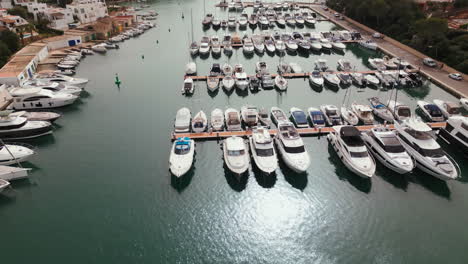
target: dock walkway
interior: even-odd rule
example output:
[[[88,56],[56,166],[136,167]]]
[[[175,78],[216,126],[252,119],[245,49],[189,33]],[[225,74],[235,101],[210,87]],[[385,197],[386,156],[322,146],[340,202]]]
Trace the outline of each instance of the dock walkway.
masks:
[[[201,140],[220,139],[229,137],[233,136],[246,137],[251,135],[253,133],[249,130],[244,131],[225,131],[215,132],[193,133],[172,133],[171,140],[174,140],[181,137],[187,137],[196,140]],[[322,134],[327,134],[333,131],[333,127],[326,127],[322,128],[309,128],[297,129],[298,133],[302,136],[310,136]],[[435,129],[439,129],[445,127],[446,122],[438,122],[436,123],[427,123],[431,128]],[[367,131],[376,126],[374,125],[369,125],[365,126],[355,126],[361,131]],[[270,129],[269,132],[271,135],[275,135],[278,131],[275,129]],[[390,129],[394,129],[394,124],[387,125]]]

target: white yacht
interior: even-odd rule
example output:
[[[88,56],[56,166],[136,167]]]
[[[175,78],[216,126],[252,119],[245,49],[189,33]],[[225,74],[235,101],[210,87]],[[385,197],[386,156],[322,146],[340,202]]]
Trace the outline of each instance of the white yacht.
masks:
[[[326,123],[331,126],[342,125],[343,123],[342,118],[341,120],[340,114],[337,107],[333,105],[321,105],[320,108],[325,117]]]
[[[220,55],[221,53],[221,46],[220,41],[218,36],[213,36],[211,39],[211,51],[213,54],[214,55]]]
[[[190,169],[192,167],[195,149],[195,142],[189,138],[185,137],[186,138],[178,138],[173,144],[169,160],[170,168],[171,173],[176,177],[180,177],[187,173]]]
[[[364,178],[370,178],[375,174],[376,166],[374,159],[369,154],[365,144],[361,138],[359,130],[353,126],[334,126],[332,132],[327,136],[330,142],[337,154],[348,169],[357,175]]]
[[[189,109],[185,107],[180,109],[177,112],[175,121],[174,126],[175,133],[186,133],[190,131],[191,117],[191,113]]]
[[[339,86],[339,85],[341,82],[337,75],[337,74],[331,72],[327,72],[323,74],[323,77],[326,82],[333,86]]]
[[[3,111],[0,111],[0,138],[5,140],[20,139],[26,139],[33,138],[53,133],[52,132],[52,126],[50,122],[44,121],[28,121],[26,117],[11,115],[11,111],[7,110]]]
[[[371,74],[365,74],[364,77],[365,80],[368,85],[373,86],[375,87],[379,85],[380,83],[379,79],[375,76]]]
[[[230,75],[226,75],[222,80],[222,84],[224,88],[228,91],[231,91],[234,87],[236,83],[236,80]]]
[[[368,61],[371,67],[372,68],[380,71],[385,70],[386,70],[386,65],[385,67],[383,59],[377,58],[369,58]]]
[[[263,108],[261,108],[258,113],[258,118],[260,123],[267,128],[270,128],[272,122],[269,116],[269,113],[267,109]]]
[[[344,122],[350,125],[358,125],[359,121],[359,119],[352,109],[343,105],[340,109],[341,115],[342,118]]]
[[[375,42],[371,40],[362,40],[364,41],[359,41],[359,45],[368,49],[373,50],[377,50],[378,46],[379,45]]]
[[[310,84],[318,87],[322,87],[324,82],[324,79],[318,70],[314,70],[309,76],[309,80]]]
[[[183,87],[182,90],[182,94],[189,95],[193,94],[194,92],[194,82],[192,78],[186,78],[184,81]]]
[[[452,116],[448,118],[447,122],[446,127],[439,130],[438,136],[448,143],[449,145],[453,146],[454,149],[459,150],[466,155],[468,155],[468,118],[464,116],[456,115],[458,116]]]
[[[192,122],[192,131],[195,133],[199,133],[204,132],[207,128],[208,122],[206,114],[202,111],[200,111],[193,117]]]
[[[258,168],[265,173],[270,174],[276,170],[278,166],[278,162],[277,157],[272,138],[267,127],[257,126],[259,127],[253,127],[252,136],[249,138],[251,154]]]
[[[241,114],[243,122],[248,126],[253,127],[251,126],[256,126],[258,122],[258,108],[254,106],[246,105],[241,108]]]
[[[309,126],[307,118],[307,116],[304,112],[304,111],[299,108],[293,107],[290,109],[290,113],[293,120],[297,128],[308,128]]]
[[[342,51],[346,49],[346,45],[345,44],[341,42],[333,41],[332,43],[331,41],[332,48],[338,50],[338,51]]]
[[[452,116],[461,115],[461,108],[459,104],[454,102],[446,101],[435,99],[434,98],[433,103],[437,106],[438,106],[445,118],[448,118]]]
[[[414,118],[409,118],[399,122],[395,122],[395,128],[398,132],[398,136],[406,150],[416,161],[416,166],[423,171],[433,176],[443,180],[451,180],[459,177],[459,172],[458,165],[442,150],[440,146],[431,135],[432,130],[426,123]]]
[[[372,109],[369,106],[356,103],[352,103],[351,106],[351,107],[353,111],[362,123],[366,125],[370,125],[374,123],[374,117],[372,113]]]
[[[39,81],[51,82],[64,83],[84,89],[89,80],[88,79],[71,77],[64,75],[51,73],[53,74],[38,74],[34,76],[34,80],[35,79]]]
[[[65,93],[55,93],[51,91],[39,88],[13,88],[9,90],[10,94],[15,98],[12,104],[12,108],[16,110],[25,109],[43,109],[60,107],[73,104],[79,96]]]
[[[235,174],[239,177],[248,170],[250,164],[247,147],[243,139],[240,137],[233,136],[228,138],[224,140],[223,145],[224,161],[229,170]]]
[[[415,165],[410,155],[406,151],[397,137],[395,132],[384,126],[373,127],[370,131],[363,132],[361,136],[367,147],[374,157],[375,157],[386,167],[400,174],[410,173],[414,169]]]
[[[31,149],[25,146],[9,144],[4,144],[6,145],[0,145],[0,165],[8,165],[15,164],[26,161],[33,155],[35,154],[34,150]]]
[[[281,75],[279,74],[274,78],[275,85],[280,91],[284,91],[287,90],[288,85],[288,81]]]
[[[392,113],[394,115],[394,119],[398,121],[400,121],[406,119],[411,118],[412,114],[411,115],[411,110],[408,106],[401,103],[393,100],[389,100],[387,104],[387,105],[389,109]]]
[[[83,90],[84,89],[80,88],[63,83],[49,82],[43,82],[35,80],[28,80],[30,81],[26,81],[23,85],[23,88],[39,88],[51,91],[57,93],[65,93],[74,95],[79,96]]]
[[[431,122],[441,122],[445,121],[445,118],[440,108],[436,105],[422,100],[418,100],[417,103],[418,106],[424,116],[425,117]]]
[[[225,117],[226,127],[227,131],[240,131],[242,130],[241,125],[241,118],[239,112],[235,109],[231,108],[227,108],[225,112]]]
[[[328,39],[322,38],[320,39],[320,43],[322,47],[322,49],[324,49],[328,50],[332,49],[332,45]]]
[[[186,65],[185,70],[185,74],[188,75],[193,75],[197,73],[197,66],[195,62],[188,62]]]
[[[235,81],[236,85],[239,89],[243,90],[247,89],[248,85],[249,85],[248,78],[247,74],[244,72],[243,67],[241,64],[237,64],[234,69],[235,75]]]
[[[271,117],[273,121],[277,124],[278,124],[281,122],[285,122],[289,120],[286,115],[284,111],[281,109],[277,107],[272,107],[270,111],[271,113]]]
[[[9,115],[14,116],[19,116],[27,118],[28,121],[47,121],[52,123],[62,116],[60,113],[52,112],[48,112],[42,111],[38,112],[20,111],[16,112],[14,112]]]
[[[292,170],[297,173],[303,173],[309,168],[310,164],[310,158],[304,146],[304,144],[299,134],[294,126],[291,122],[287,121],[282,121],[278,123],[278,131],[275,138],[276,144],[278,148],[283,160],[288,167]]]
[[[199,50],[199,52],[201,55],[205,55],[209,54],[211,48],[209,43],[205,42],[201,42]]]
[[[211,117],[210,121],[213,131],[223,131],[224,125],[224,114],[222,110],[218,108],[215,108],[211,113]]]

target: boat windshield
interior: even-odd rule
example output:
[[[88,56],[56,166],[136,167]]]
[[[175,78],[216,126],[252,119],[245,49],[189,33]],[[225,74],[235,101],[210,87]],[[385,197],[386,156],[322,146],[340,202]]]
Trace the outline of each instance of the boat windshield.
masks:
[[[243,150],[228,150],[228,156],[240,156],[245,154],[245,150],[241,149]]]
[[[401,144],[397,137],[393,135],[394,136],[386,136],[380,137],[381,141],[382,142],[379,141],[379,146],[380,144],[386,152],[391,153],[401,153],[405,151],[404,147]],[[383,147],[380,143],[383,142]]]
[[[426,105],[424,106],[425,108],[429,113],[432,117],[442,117],[442,113],[438,107],[434,105]]]
[[[197,128],[203,128],[204,126],[204,122],[202,121],[198,121],[194,123],[194,127]]]
[[[274,152],[272,148],[268,149],[261,149],[255,148],[255,153],[256,151],[257,156],[262,157],[266,157],[273,156],[274,154]]]
[[[379,104],[375,105],[375,108],[378,109],[382,109],[386,108],[386,106],[382,104]]]
[[[305,152],[305,150],[304,146],[291,147],[287,147],[283,145],[285,152],[293,154],[296,153],[301,153]]]
[[[367,151],[360,152],[356,152],[350,151],[350,153],[351,157],[355,158],[359,158],[368,157],[368,155]]]
[[[360,136],[342,136],[342,138],[346,145],[353,147],[357,147],[364,146],[364,143]]]
[[[423,156],[428,157],[434,158],[443,157],[445,154],[442,150],[441,148],[433,149],[426,149],[420,148],[419,151]]]
[[[177,144],[175,147],[175,154],[179,155],[183,155],[188,153],[190,150],[190,145],[188,144]]]
[[[405,132],[406,132],[410,135],[416,139],[425,140],[432,139],[431,135],[429,133],[425,132],[423,132],[415,130],[409,128],[405,128]]]
[[[398,110],[398,115],[404,117],[411,117],[411,112],[409,108],[401,108],[399,109]]]

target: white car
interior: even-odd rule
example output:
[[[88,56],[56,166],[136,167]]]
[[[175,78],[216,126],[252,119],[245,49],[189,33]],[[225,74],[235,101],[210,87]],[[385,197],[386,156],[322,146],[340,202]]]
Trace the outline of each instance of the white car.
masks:
[[[423,62],[426,66],[432,67],[436,67],[437,65],[437,64],[433,59],[429,58],[425,58],[424,57]]]
[[[457,73],[450,73],[448,76],[453,79],[456,80],[460,81],[464,79],[463,78],[461,74]]]
[[[375,38],[383,38],[383,35],[377,32],[376,32],[372,34],[372,37]]]
[[[336,17],[339,17],[341,15],[338,13],[334,13],[335,18]]]

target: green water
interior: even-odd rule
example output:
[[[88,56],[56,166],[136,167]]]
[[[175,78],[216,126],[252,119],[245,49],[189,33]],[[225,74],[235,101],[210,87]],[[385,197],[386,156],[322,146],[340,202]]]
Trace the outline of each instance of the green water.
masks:
[[[464,172],[460,181],[442,182],[417,170],[406,176],[396,175],[379,164],[376,175],[371,181],[362,180],[348,171],[330,148],[325,137],[310,137],[303,139],[313,162],[306,176],[294,174],[282,164],[274,177],[262,177],[255,168],[249,170],[249,175],[239,182],[224,170],[219,141],[197,142],[195,164],[192,172],[180,181],[173,179],[168,172],[169,140],[175,114],[180,107],[187,106],[194,112],[202,109],[209,113],[214,107],[240,107],[246,103],[264,107],[279,106],[286,110],[293,106],[305,108],[326,103],[341,104],[345,89],[315,91],[302,79],[290,80],[288,91],[281,95],[274,90],[245,95],[227,94],[222,90],[215,95],[208,95],[205,84],[199,83],[194,96],[188,99],[180,94],[185,63],[189,60],[187,48],[190,28],[190,9],[193,8],[196,40],[204,34],[213,35],[215,31],[202,32],[203,0],[181,2],[167,1],[152,4],[159,14],[158,26],[137,38],[122,43],[120,49],[110,51],[105,55],[88,56],[79,67],[77,75],[91,79],[87,87],[89,94],[72,107],[63,109],[65,116],[58,121],[53,135],[28,142],[38,147],[38,154],[26,167],[34,168],[30,179],[13,183],[13,189],[0,194],[0,217],[2,225],[0,248],[2,263],[424,263],[466,263],[468,258],[467,204],[468,200],[467,169],[465,159],[450,150]],[[427,83],[422,87],[399,92],[399,99],[415,108],[416,100],[455,99],[435,85]],[[367,57],[377,55],[355,46],[349,46],[345,54],[322,55],[334,69],[339,58],[348,58],[359,69],[366,69]],[[387,91],[352,88],[352,99],[364,104],[369,96],[387,97]],[[239,49],[229,60],[230,64],[242,63],[248,73],[253,73],[258,56],[246,59]],[[298,63],[309,72],[319,55],[299,56],[285,56],[284,61]],[[200,75],[206,73],[213,61],[226,62],[227,56],[215,60],[195,58]],[[264,55],[261,59],[266,61],[273,72],[280,58]],[[315,30],[329,30],[334,24],[320,21]],[[122,84],[119,90],[113,83],[115,73],[119,74]],[[209,1],[207,10],[214,13],[213,2]],[[216,15],[227,16],[219,10]]]

